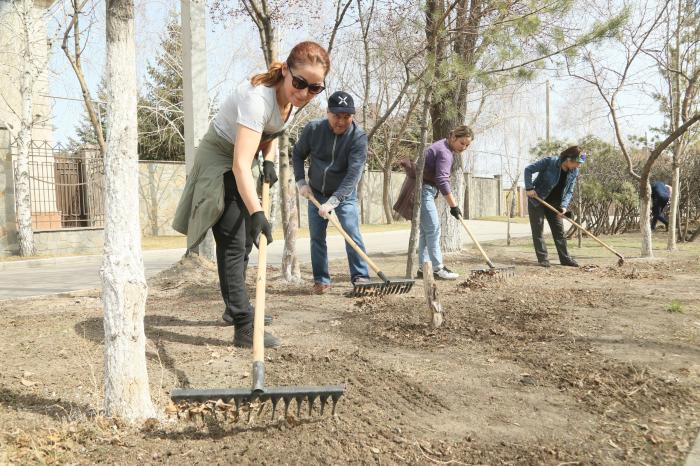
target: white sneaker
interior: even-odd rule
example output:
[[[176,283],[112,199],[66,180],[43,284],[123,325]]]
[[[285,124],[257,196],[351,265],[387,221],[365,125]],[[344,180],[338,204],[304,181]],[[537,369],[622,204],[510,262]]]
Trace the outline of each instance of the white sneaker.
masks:
[[[445,266],[441,267],[437,272],[433,272],[436,279],[449,280],[455,280],[459,278],[459,274],[456,273],[451,271]]]

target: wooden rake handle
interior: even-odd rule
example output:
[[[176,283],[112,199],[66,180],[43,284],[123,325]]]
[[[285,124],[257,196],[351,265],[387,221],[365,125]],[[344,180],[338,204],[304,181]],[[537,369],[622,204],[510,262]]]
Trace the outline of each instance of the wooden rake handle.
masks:
[[[485,260],[487,264],[492,270],[495,266],[486,253],[474,235],[464,219],[460,215],[459,220],[466,231],[474,243],[477,247],[482,256]]]
[[[328,216],[328,218],[334,226],[341,234],[345,240],[368,264],[379,277],[386,282],[388,282],[388,280],[384,273],[382,272],[376,263],[370,259],[367,255],[353,240],[342,227],[336,215],[332,211]],[[322,206],[311,193],[308,198],[319,210]]]
[[[593,239],[608,250],[614,254],[620,259],[624,262],[624,257],[619,253],[612,248],[583,227],[578,223],[571,218],[564,216],[568,221],[587,235]],[[560,211],[542,199],[536,194],[532,197],[539,202],[547,208],[552,211],[559,215],[561,215]]]
[[[264,234],[261,234],[259,239],[258,248],[258,259],[256,283],[254,316],[253,329],[253,362],[264,363],[264,323],[266,292],[267,244],[267,240]],[[270,211],[270,183],[264,182],[262,186],[262,206],[263,212],[267,218]]]

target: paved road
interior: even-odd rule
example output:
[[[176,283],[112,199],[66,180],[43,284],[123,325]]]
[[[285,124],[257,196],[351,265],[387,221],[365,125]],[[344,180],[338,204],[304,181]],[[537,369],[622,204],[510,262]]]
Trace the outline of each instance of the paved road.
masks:
[[[100,287],[99,271],[101,263],[101,256],[75,256],[33,260],[0,262],[0,299],[37,296]],[[409,230],[394,231],[363,234],[368,254],[405,252],[410,234]],[[144,251],[145,274],[149,277],[169,267],[180,259],[184,253],[184,249],[170,249]],[[504,239],[506,232],[506,223],[501,222],[470,220],[468,223],[480,241]],[[345,244],[341,236],[328,236],[329,259],[345,257]],[[280,265],[283,241],[274,241],[268,250],[268,264]],[[308,239],[303,238],[298,241],[298,254],[301,262],[310,262]],[[530,232],[529,225],[513,223],[511,234],[515,237],[529,236]],[[257,262],[257,255],[255,249],[250,261],[253,265]]]

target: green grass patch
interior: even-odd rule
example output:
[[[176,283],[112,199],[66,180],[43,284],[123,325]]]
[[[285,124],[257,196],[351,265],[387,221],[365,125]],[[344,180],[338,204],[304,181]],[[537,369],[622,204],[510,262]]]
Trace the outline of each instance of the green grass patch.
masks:
[[[667,312],[672,313],[683,313],[683,307],[680,301],[674,299],[669,305],[666,309]]]

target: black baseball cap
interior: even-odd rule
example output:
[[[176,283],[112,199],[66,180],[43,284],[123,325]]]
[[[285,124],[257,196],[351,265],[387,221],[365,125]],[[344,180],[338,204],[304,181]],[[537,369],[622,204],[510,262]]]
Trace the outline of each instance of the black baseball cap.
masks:
[[[354,114],[355,112],[354,102],[352,96],[346,92],[340,91],[336,91],[329,97],[328,102],[328,111],[334,113],[345,113]]]

